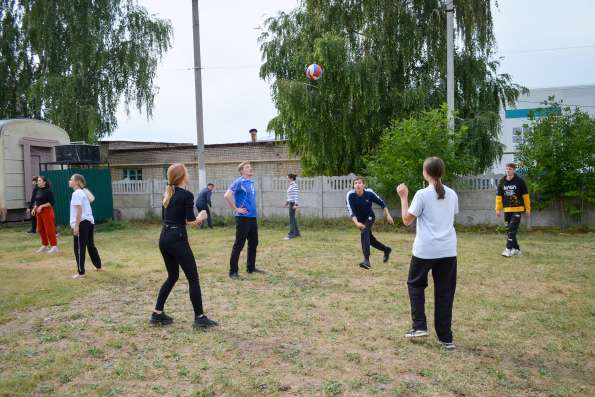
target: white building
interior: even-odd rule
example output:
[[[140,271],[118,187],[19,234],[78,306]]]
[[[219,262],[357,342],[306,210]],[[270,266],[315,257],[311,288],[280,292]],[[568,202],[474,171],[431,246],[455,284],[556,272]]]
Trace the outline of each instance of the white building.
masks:
[[[538,109],[544,107],[543,103],[553,96],[557,102],[562,101],[562,107],[569,106],[572,110],[577,107],[595,117],[595,85],[583,85],[579,86],[544,88],[531,89],[529,94],[520,96],[515,107],[501,110],[502,128],[501,142],[505,145],[503,158],[499,164],[495,165],[493,171],[496,173],[503,173],[504,164],[515,161],[514,156],[518,142],[515,133],[518,129],[522,129],[524,124],[529,124],[528,114],[533,109]]]

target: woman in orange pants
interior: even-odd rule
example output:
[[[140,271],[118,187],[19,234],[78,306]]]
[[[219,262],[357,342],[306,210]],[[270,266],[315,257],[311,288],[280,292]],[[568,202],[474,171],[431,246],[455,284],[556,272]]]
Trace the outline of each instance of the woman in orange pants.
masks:
[[[37,229],[39,234],[40,234],[42,245],[37,252],[46,252],[49,254],[53,254],[58,252],[55,223],[55,216],[53,207],[54,203],[54,199],[49,182],[44,176],[39,176],[37,185],[39,189],[35,197],[34,206],[31,212],[37,219]]]

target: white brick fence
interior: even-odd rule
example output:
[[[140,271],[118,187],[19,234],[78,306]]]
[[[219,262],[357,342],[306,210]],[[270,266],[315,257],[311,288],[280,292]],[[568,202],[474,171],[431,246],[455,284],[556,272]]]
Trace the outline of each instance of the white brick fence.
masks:
[[[345,199],[347,191],[351,188],[353,175],[331,177],[323,176],[298,178],[300,189],[300,216],[323,218],[331,218],[346,217]],[[503,175],[462,176],[453,186],[459,196],[460,213],[457,217],[457,223],[468,225],[493,224],[502,222],[494,216],[494,199],[497,182]],[[160,216],[162,196],[166,186],[166,180],[148,180],[144,181],[113,181],[114,209],[124,219],[137,219],[152,215]],[[288,211],[284,206],[288,181],[287,177],[255,177],[258,210],[261,217],[286,216]],[[212,213],[220,215],[232,215],[223,198],[224,193],[235,177],[230,178],[210,180],[215,186],[212,198]],[[533,213],[530,222],[531,226],[558,226],[560,223],[558,211],[550,209]],[[583,224],[595,228],[595,212],[591,207],[584,216]],[[399,215],[399,208],[390,208],[394,215]],[[196,181],[191,181],[189,186],[197,186]]]

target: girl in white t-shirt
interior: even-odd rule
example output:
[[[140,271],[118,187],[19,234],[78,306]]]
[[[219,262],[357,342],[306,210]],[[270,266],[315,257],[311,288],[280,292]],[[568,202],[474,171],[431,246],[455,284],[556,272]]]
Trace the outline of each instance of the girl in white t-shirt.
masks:
[[[409,338],[424,337],[428,335],[425,311],[425,290],[428,280],[428,272],[432,271],[435,293],[435,329],[440,343],[447,349],[455,349],[451,327],[453,304],[456,286],[457,260],[457,239],[453,221],[458,211],[458,196],[453,190],[442,184],[441,179],[445,171],[445,164],[438,156],[425,159],[423,166],[423,176],[429,186],[416,192],[410,207],[408,203],[408,187],[401,183],[396,190],[400,197],[403,223],[409,225],[416,221],[416,237],[414,242],[407,284],[410,299],[413,327],[405,336]]]
[[[85,276],[85,262],[86,252],[88,249],[91,260],[97,271],[102,270],[101,260],[97,249],[94,243],[94,220],[91,207],[91,202],[94,201],[94,197],[90,191],[85,188],[86,182],[84,176],[77,174],[73,174],[69,180],[69,187],[74,190],[70,204],[70,225],[73,231],[74,243],[74,251],[78,272],[73,278],[81,278]]]

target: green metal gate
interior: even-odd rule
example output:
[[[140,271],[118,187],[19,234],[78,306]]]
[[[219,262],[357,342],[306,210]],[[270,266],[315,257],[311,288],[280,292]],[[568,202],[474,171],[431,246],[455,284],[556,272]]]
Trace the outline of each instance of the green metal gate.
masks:
[[[72,189],[68,187],[68,182],[72,174],[78,173],[84,176],[87,183],[87,188],[95,195],[95,200],[92,204],[93,215],[96,222],[98,222],[109,219],[113,219],[113,202],[111,176],[110,170],[106,168],[73,168],[65,170],[60,170],[42,171],[41,175],[45,176],[50,182],[55,201],[54,209],[56,218],[55,220],[57,225],[69,225],[70,201],[72,193]]]

